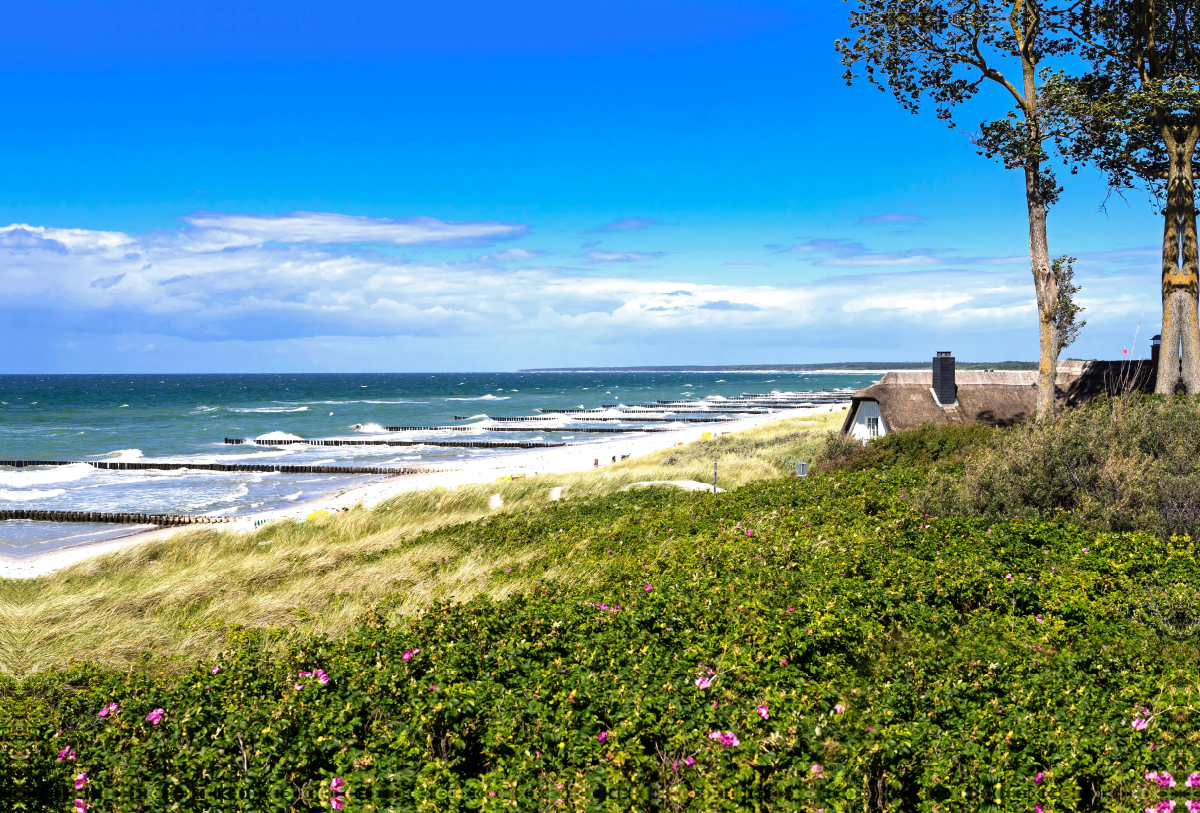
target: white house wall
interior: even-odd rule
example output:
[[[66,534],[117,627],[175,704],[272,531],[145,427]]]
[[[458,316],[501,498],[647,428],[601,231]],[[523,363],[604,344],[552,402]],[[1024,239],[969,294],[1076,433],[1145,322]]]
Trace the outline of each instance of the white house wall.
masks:
[[[871,400],[864,400],[859,403],[854,422],[851,427],[850,434],[857,439],[865,441],[873,437],[870,431],[868,419],[875,418],[878,422],[878,430],[876,436],[883,436],[887,434],[887,429],[879,408],[878,402]]]

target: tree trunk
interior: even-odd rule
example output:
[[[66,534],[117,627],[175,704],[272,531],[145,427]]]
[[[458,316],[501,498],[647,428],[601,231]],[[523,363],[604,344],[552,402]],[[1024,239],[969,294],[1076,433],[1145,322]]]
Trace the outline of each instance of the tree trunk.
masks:
[[[1026,161],[1025,171],[1029,232],[1031,269],[1033,275],[1038,311],[1040,351],[1036,419],[1040,420],[1054,415],[1055,391],[1059,339],[1056,318],[1058,287],[1052,270],[1048,247],[1046,208],[1042,196],[1040,162],[1032,157]]]
[[[1177,135],[1164,126],[1164,138],[1170,157],[1166,198],[1162,260],[1163,325],[1156,393],[1172,394],[1179,389],[1192,396],[1200,392],[1200,325],[1197,296],[1200,291],[1200,268],[1198,264],[1196,215],[1191,159],[1200,130],[1200,126],[1194,126]]]

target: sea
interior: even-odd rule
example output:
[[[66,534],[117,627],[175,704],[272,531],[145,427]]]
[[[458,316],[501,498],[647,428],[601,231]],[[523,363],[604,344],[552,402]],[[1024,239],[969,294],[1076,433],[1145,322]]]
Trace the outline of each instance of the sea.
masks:
[[[879,375],[766,372],[529,372],[495,373],[164,375],[0,375],[0,460],[79,461],[70,465],[20,467],[0,466],[0,508],[231,516],[279,508],[373,480],[378,476],[181,470],[119,471],[95,469],[87,461],[402,467],[452,464],[484,456],[510,454],[521,450],[425,446],[330,446],[227,444],[226,439],[347,439],[464,440],[599,443],[615,435],[572,431],[598,424],[580,422],[568,412],[538,423],[559,430],[487,432],[487,426],[521,426],[494,422],[495,417],[537,415],[536,409],[593,409],[608,405],[652,404],[661,400],[718,400],[738,395],[859,389],[878,379]],[[22,558],[131,533],[130,526],[0,519],[0,557]],[[473,427],[461,432],[418,431],[388,432],[385,427],[433,427],[456,425]],[[648,424],[618,422],[606,425],[634,433]],[[655,423],[654,428],[681,428],[683,424]]]

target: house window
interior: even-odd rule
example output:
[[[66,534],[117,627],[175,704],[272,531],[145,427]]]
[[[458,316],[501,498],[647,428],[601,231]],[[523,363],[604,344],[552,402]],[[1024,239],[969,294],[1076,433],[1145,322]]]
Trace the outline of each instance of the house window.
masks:
[[[867,417],[866,420],[867,431],[869,436],[873,438],[879,435],[879,417]]]

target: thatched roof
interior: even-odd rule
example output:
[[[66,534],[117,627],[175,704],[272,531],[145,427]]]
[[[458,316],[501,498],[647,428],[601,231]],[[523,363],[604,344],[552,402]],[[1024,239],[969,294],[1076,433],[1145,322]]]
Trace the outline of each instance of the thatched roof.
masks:
[[[929,421],[937,425],[979,423],[992,426],[1008,426],[1029,420],[1035,412],[1038,373],[1034,371],[971,371],[956,371],[957,406],[943,407],[935,401],[932,391],[932,371],[911,371],[889,372],[877,383],[855,393],[843,427],[843,432],[848,431],[855,421],[859,405],[864,400],[876,400],[888,431],[911,429]],[[1153,391],[1155,373],[1149,360],[1124,362],[1102,361],[1059,361],[1055,397],[1057,410],[1081,405],[1098,395]]]

